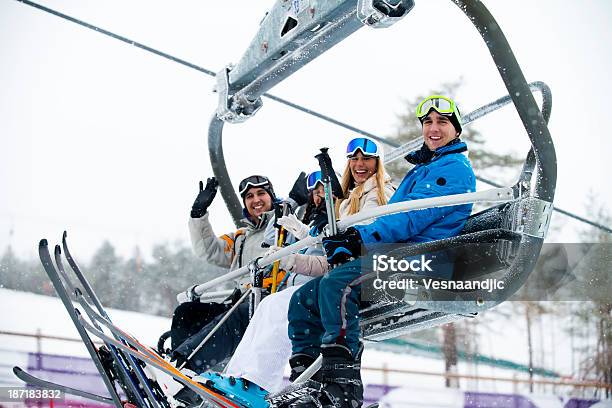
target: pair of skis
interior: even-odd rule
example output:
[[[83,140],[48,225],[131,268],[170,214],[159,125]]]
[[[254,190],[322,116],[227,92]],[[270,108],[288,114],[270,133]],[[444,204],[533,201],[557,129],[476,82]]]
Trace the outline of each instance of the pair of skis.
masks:
[[[61,389],[66,393],[79,396],[100,402],[112,404],[120,408],[131,406],[146,408],[169,408],[173,406],[156,380],[146,375],[143,367],[150,365],[170,375],[178,381],[192,390],[204,400],[218,408],[241,408],[225,396],[193,380],[181,372],[151,349],[143,345],[133,336],[113,325],[111,321],[92,288],[69,252],[66,240],[67,235],[65,231],[62,240],[63,251],[69,264],[81,287],[76,287],[64,268],[62,260],[62,250],[58,244],[55,248],[55,266],[46,240],[41,240],[39,246],[39,255],[44,268],[66,309],[104,382],[110,397],[101,396],[36,378],[18,367],[13,369],[16,376],[26,382],[41,388]],[[96,348],[91,338],[90,333],[104,341],[104,346]],[[73,298],[82,308],[89,319],[89,322],[73,304]],[[120,388],[128,400],[122,400],[119,393]],[[113,335],[107,335],[103,330],[105,326]]]
[[[182,372],[159,355],[157,351],[143,344],[130,334],[113,324],[88,281],[71,255],[67,245],[67,235],[65,231],[62,240],[63,252],[70,267],[78,280],[80,287],[74,285],[63,265],[62,250],[58,244],[55,248],[54,263],[46,240],[41,240],[39,246],[39,255],[44,268],[65,307],[103,380],[110,397],[98,395],[40,379],[17,367],[13,369],[14,374],[25,382],[41,388],[58,389],[66,393],[105,403],[112,404],[119,408],[137,407],[148,408],[173,408],[181,404],[167,396],[155,379],[147,375],[144,368],[149,365],[167,374],[197,394],[203,401],[205,405],[220,408],[250,408],[250,404],[241,404],[232,400],[232,396],[218,390],[211,384],[196,381]],[[292,385],[278,393],[265,398],[269,408],[282,408],[304,395],[316,391],[316,383],[307,380],[305,383]],[[96,348],[90,334],[104,341],[104,346]],[[119,389],[123,391],[128,400],[121,400]],[[73,305],[73,301],[79,304],[85,315]],[[112,334],[107,334],[104,329]]]

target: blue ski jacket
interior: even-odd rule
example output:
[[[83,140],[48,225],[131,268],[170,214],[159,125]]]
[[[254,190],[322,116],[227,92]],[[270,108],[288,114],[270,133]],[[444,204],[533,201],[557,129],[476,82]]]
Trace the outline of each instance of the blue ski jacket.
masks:
[[[418,164],[406,174],[394,195],[389,199],[389,204],[405,201],[471,192],[475,191],[476,186],[474,173],[469,160],[463,153],[467,150],[466,144],[456,138],[453,142],[437,149],[432,154],[426,148],[411,153],[405,158],[410,162]],[[472,210],[472,203],[453,206],[423,209],[384,216],[379,218],[371,224],[355,226],[361,235],[364,244],[381,243],[423,242],[447,238],[459,234]]]

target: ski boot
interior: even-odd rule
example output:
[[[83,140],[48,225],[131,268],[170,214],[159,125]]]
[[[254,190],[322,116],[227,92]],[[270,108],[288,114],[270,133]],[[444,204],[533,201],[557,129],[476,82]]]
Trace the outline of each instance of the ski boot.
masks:
[[[196,393],[188,387],[184,386],[183,388],[179,390],[176,394],[174,394],[172,398],[179,403],[177,407],[183,406],[184,407],[193,407],[200,406],[203,402],[202,398]]]
[[[224,395],[228,398],[242,406],[248,408],[268,408],[268,403],[264,398],[268,393],[265,389],[243,378],[236,378],[232,376],[227,376],[214,372],[208,371],[192,379],[202,384],[206,387],[214,390]]]
[[[363,403],[363,386],[360,375],[360,362],[361,350],[355,359],[348,348],[342,345],[336,344],[322,346],[323,363],[319,373],[323,385],[320,391],[304,396],[290,406],[292,408],[325,408],[329,407],[342,408],[360,408]]]
[[[317,371],[311,378],[298,384],[293,382],[317,359],[307,354],[296,354],[291,357],[289,361],[291,368],[291,372],[289,380],[293,383],[282,390],[273,394],[269,394],[266,398],[269,408],[287,408],[300,399],[312,394],[320,392],[322,387],[320,375]]]
[[[291,369],[289,380],[290,382],[294,382],[316,359],[308,354],[293,354],[290,359],[289,362]],[[313,375],[312,380],[320,381],[318,372]]]

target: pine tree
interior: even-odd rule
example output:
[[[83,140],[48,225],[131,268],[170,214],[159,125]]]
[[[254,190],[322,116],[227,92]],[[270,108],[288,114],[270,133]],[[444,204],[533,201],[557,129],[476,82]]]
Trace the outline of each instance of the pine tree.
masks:
[[[112,307],[121,308],[123,292],[121,288],[124,281],[124,272],[122,259],[117,255],[114,247],[106,240],[95,253],[92,258],[88,270],[91,277],[92,286],[98,295],[103,305],[107,307]]]
[[[574,273],[589,284],[585,294],[588,301],[580,302],[580,307],[577,313],[585,323],[592,325],[590,329],[595,333],[594,354],[588,353],[582,364],[586,375],[594,376],[600,381],[608,384],[612,383],[612,300],[610,296],[611,280],[609,275],[612,270],[612,258],[610,247],[612,240],[612,235],[594,227],[590,227],[581,234],[583,242],[587,243],[588,251]],[[592,218],[604,225],[612,225],[612,216],[605,205],[599,204],[599,200],[591,193],[587,205],[588,211]],[[612,398],[612,391],[608,388],[603,391],[605,398]]]
[[[9,244],[0,260],[0,287],[4,288],[43,294],[50,294],[51,285],[40,263],[41,262],[24,261],[18,258]]]
[[[0,259],[0,287],[4,288],[21,290],[20,276],[23,269],[23,263],[18,259],[10,246],[8,246]]]
[[[145,313],[148,313],[147,307],[143,308],[141,304],[141,293],[143,290],[151,290],[148,288],[143,288],[142,283],[143,273],[143,267],[139,247],[135,248],[133,257],[127,260],[121,267],[121,274],[117,278],[119,286],[118,291],[120,295],[120,304],[117,306],[124,310],[141,311]]]
[[[170,316],[177,305],[176,300],[176,295],[194,284],[199,284],[226,273],[227,269],[208,264],[195,256],[190,247],[186,247],[183,243],[178,242],[173,245],[157,245],[153,250],[153,262],[144,266],[141,283],[144,291],[149,293],[140,300],[148,312],[166,316]]]

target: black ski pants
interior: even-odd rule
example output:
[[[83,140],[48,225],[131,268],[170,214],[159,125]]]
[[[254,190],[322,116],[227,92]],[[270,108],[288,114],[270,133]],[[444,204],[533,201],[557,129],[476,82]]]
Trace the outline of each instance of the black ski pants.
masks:
[[[201,373],[223,363],[233,355],[249,323],[249,306],[248,302],[243,302],[236,309],[206,343],[196,353],[188,362],[186,367],[198,373]],[[189,337],[173,350],[173,355],[178,354],[186,359],[200,343],[212,330],[223,317],[226,313],[222,313],[211,320],[194,334]]]

